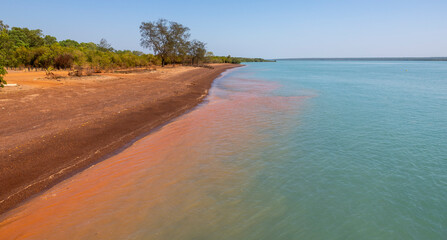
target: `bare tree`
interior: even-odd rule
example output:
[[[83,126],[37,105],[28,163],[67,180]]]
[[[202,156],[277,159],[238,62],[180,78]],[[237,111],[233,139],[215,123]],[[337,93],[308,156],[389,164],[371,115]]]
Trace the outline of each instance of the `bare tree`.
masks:
[[[163,19],[159,19],[158,21],[150,22],[144,22],[140,25],[141,41],[141,46],[148,48],[153,50],[154,54],[160,57],[162,61],[162,67],[166,64],[167,60],[171,60],[171,61],[180,56],[184,56],[187,51],[187,43],[190,36],[189,29],[181,24]]]
[[[2,20],[0,20],[0,31],[7,30],[9,29],[9,26],[5,24],[4,24]]]
[[[101,39],[99,44],[97,44],[98,49],[101,51],[107,52],[108,51],[112,51],[114,50],[112,46],[108,43],[106,39],[103,38]]]

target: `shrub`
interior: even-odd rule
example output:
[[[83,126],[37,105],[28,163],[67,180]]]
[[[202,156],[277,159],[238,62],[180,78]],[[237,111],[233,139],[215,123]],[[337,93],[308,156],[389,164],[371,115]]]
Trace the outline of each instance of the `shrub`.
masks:
[[[50,79],[52,79],[56,78],[53,72],[51,72],[55,69],[51,67],[48,67],[46,70],[46,77]]]
[[[73,64],[74,58],[71,54],[67,53],[65,53],[58,55],[54,60],[54,67],[58,69],[60,69],[71,68]]]

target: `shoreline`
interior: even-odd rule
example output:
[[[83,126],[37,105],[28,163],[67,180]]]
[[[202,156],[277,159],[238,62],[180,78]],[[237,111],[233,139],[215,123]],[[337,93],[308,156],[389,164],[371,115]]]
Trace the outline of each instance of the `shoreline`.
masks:
[[[91,84],[83,83],[48,89],[34,89],[16,93],[0,94],[0,100],[13,100],[11,101],[0,101],[2,119],[9,119],[4,122],[6,129],[0,129],[0,135],[7,136],[1,141],[0,150],[0,180],[3,186],[0,190],[0,216],[34,196],[48,189],[58,183],[111,156],[130,145],[137,139],[192,109],[202,102],[216,78],[229,69],[241,66],[232,64],[217,64],[214,69],[192,68],[166,77],[164,71],[155,77],[149,74],[140,74],[120,75],[106,81],[100,80]],[[36,112],[39,103],[49,108]],[[22,102],[23,109],[14,110],[15,104]],[[48,99],[53,93],[54,99]],[[79,107],[73,106],[79,103]]]

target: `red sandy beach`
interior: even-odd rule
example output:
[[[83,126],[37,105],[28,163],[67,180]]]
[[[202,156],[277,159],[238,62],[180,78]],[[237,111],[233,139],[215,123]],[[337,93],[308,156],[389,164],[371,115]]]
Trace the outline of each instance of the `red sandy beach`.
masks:
[[[0,189],[0,213],[4,213],[33,195],[46,189],[112,154],[136,138],[191,109],[199,104],[207,94],[213,80],[226,70],[241,65],[223,64],[215,64],[213,69],[187,67],[161,68],[153,72],[122,74],[103,74],[81,78],[64,78],[60,80],[42,80],[44,73],[10,73],[7,77],[8,83],[17,83],[19,87],[8,87],[0,91],[0,117],[2,124],[0,131],[0,181],[3,185]]]

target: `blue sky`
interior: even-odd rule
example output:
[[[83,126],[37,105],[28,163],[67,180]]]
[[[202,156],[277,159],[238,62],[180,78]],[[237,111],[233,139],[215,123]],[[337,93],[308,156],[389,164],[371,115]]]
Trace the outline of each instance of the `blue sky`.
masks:
[[[181,23],[191,28],[192,37],[207,43],[207,47],[217,55],[224,55],[271,58],[300,57],[402,57],[447,56],[447,0],[423,0],[419,1],[405,0],[359,0],[253,1],[194,1],[140,1],[136,0],[118,1],[111,0],[107,1],[82,0],[72,1],[37,1],[33,0],[11,1],[0,0],[1,13],[0,19],[11,26],[25,27],[42,29],[45,34],[56,36],[58,40],[69,39],[80,41],[97,43],[101,38],[105,38],[117,49],[145,50],[139,46],[139,26],[142,21],[152,21],[163,18]]]

